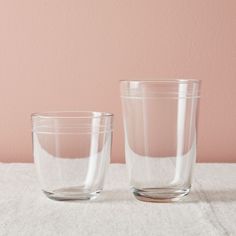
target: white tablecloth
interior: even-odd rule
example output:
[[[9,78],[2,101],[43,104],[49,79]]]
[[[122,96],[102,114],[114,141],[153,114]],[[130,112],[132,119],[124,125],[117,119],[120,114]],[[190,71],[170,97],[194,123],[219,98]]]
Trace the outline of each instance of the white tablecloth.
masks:
[[[71,236],[76,235],[106,235],[110,236],[123,235],[147,236],[156,235],[173,235],[177,236],[186,235],[204,235],[208,236],[229,235],[236,235],[236,164],[198,164],[195,169],[195,174],[193,184],[193,188],[189,196],[185,198],[183,202],[169,203],[147,203],[136,200],[128,189],[126,170],[124,165],[120,164],[111,164],[106,180],[105,188],[102,194],[97,199],[92,201],[62,202],[50,200],[41,192],[36,176],[35,169],[33,164],[0,164],[0,235],[18,235],[31,236],[38,235],[42,236],[49,235],[67,235]]]

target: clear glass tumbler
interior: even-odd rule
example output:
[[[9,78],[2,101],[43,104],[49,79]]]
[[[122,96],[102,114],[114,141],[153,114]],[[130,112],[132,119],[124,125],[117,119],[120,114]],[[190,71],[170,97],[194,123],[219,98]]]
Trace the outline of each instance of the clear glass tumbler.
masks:
[[[196,154],[197,119],[199,95],[200,81],[196,80],[156,80],[154,81],[121,81],[120,86],[123,111],[125,138],[125,154],[131,188],[136,198],[140,200],[157,202],[166,201],[175,201],[188,194],[190,190],[193,165],[195,162]]]
[[[33,153],[40,184],[43,191],[49,198],[59,200],[82,200],[95,198],[103,188],[103,184],[106,170],[110,159],[110,155],[112,139],[112,124],[113,116],[111,113],[93,112],[50,112],[48,113],[36,113],[32,115],[33,135]]]

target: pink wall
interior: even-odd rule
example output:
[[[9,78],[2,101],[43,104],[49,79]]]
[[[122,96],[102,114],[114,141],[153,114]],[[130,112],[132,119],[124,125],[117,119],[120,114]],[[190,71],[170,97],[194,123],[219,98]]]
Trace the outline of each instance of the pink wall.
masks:
[[[126,79],[165,78],[178,77],[202,79],[203,83],[199,128],[199,161],[216,161],[231,162],[236,161],[236,16],[236,0],[230,0],[182,0],[178,1],[162,0],[128,0],[124,1],[110,0],[91,1],[83,0],[41,0],[37,1],[27,0],[0,0],[0,143],[0,161],[32,161],[31,148],[31,133],[30,113],[35,111],[56,110],[96,110],[109,111],[115,113],[115,128],[113,144],[113,161],[120,162],[124,160],[123,135],[119,94],[119,79]]]

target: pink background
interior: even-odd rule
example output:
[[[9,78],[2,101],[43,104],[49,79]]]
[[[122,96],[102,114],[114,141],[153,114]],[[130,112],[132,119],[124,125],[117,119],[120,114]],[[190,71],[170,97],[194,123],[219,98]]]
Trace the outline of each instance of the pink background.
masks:
[[[40,0],[36,1],[28,0],[0,0],[0,153],[0,161],[13,162],[25,162],[32,161],[31,148],[31,131],[30,114],[35,111],[58,110],[86,110],[109,111],[115,113],[115,125],[112,161],[117,162],[124,162],[123,132],[119,94],[119,79],[175,78],[193,78],[202,80],[203,86],[199,125],[199,143],[198,161],[217,162],[236,162],[236,0],[182,0],[178,1],[162,0],[127,0],[123,1],[113,0],[101,0],[97,1],[83,0]]]

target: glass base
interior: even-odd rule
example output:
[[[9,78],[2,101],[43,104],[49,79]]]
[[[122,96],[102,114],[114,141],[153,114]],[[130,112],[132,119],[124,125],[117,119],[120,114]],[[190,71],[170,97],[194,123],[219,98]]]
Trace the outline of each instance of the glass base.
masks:
[[[100,194],[101,190],[98,190],[94,192],[88,192],[88,190],[81,189],[80,187],[67,187],[69,188],[64,188],[51,191],[51,192],[43,190],[44,194],[49,198],[53,200],[64,201],[83,200],[90,200],[94,199]]]
[[[139,189],[133,188],[133,193],[136,198],[137,199],[141,201],[150,202],[171,202],[178,201],[180,200],[190,192],[190,188],[185,189],[181,189],[161,188],[149,188]]]

